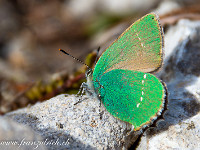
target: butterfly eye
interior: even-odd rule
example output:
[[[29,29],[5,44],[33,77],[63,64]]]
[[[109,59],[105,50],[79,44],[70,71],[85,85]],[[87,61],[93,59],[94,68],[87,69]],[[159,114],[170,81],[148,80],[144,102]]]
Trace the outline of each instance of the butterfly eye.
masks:
[[[86,77],[91,76],[93,72],[92,69],[88,68],[90,69],[86,70],[85,75]]]

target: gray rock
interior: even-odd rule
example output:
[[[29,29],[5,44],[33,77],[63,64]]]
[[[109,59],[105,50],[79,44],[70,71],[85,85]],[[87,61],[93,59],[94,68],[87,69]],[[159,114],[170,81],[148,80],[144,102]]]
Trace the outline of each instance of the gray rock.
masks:
[[[149,128],[144,134],[141,139],[140,144],[137,149],[147,149],[151,150],[170,149],[178,149],[176,150],[188,149],[195,150],[200,149],[200,83],[200,41],[200,21],[180,20],[176,26],[170,27],[165,36],[165,61],[163,70],[159,74],[159,75],[167,85],[168,90],[169,94],[169,99],[168,110],[164,116],[165,120],[158,122],[157,127],[155,128]]]
[[[45,150],[47,149],[46,146],[39,143],[42,139],[41,136],[40,136],[34,132],[31,128],[20,124],[13,121],[9,119],[4,117],[0,117],[0,149],[3,150],[11,150],[16,149],[21,150],[34,149]]]
[[[121,121],[113,117],[109,112],[105,110],[104,106],[99,106],[100,102],[96,99],[87,96],[83,97],[84,101],[76,105],[73,104],[78,100],[74,95],[68,96],[60,95],[42,103],[39,103],[29,108],[22,109],[6,114],[6,116],[15,120],[19,122],[30,126],[44,138],[42,139],[48,139],[48,141],[57,141],[60,143],[57,145],[45,145],[50,149],[114,149],[126,149],[131,146],[141,132],[140,131],[136,132],[131,131],[132,129],[132,125]]]

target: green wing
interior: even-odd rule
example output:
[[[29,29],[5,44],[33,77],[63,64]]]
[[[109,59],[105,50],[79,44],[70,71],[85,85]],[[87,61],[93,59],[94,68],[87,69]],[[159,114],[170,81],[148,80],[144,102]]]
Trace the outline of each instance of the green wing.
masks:
[[[110,71],[114,69],[124,69],[140,71],[145,72],[152,72],[160,68],[162,64],[162,59],[163,39],[163,35],[161,27],[159,23],[158,15],[151,13],[145,16],[134,23],[126,30],[122,34],[119,38],[110,45],[102,55],[98,61],[96,65],[94,70],[93,77],[94,81],[99,80],[103,74]]]
[[[107,48],[98,61],[95,67],[93,74],[93,82],[94,88],[97,93],[101,95],[101,99],[107,110],[115,117],[120,119],[120,120],[128,122],[134,125],[135,130],[140,129],[143,125],[148,124],[153,120],[157,118],[162,112],[165,100],[165,89],[161,82],[153,75],[146,72],[152,72],[160,68],[162,64],[163,36],[162,30],[159,23],[159,20],[156,14],[152,13],[145,16],[130,26],[111,46]]]
[[[148,73],[144,73],[136,71],[116,69],[109,72],[103,75],[100,81],[101,87],[98,92],[101,94],[101,99],[104,105],[109,112],[115,117],[120,119],[120,120],[128,122],[134,125],[135,130],[139,130],[142,126],[148,124],[157,118],[157,116],[161,114],[164,104],[165,91],[164,87],[160,81],[153,75]]]

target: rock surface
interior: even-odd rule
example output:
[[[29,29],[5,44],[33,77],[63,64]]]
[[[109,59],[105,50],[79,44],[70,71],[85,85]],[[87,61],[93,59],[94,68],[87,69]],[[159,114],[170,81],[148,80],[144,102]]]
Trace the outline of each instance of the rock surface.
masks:
[[[144,134],[141,139],[140,144],[137,149],[140,150],[147,149],[151,150],[178,149],[200,149],[200,86],[200,61],[200,21],[180,20],[176,26],[170,27],[168,32],[165,35],[165,59],[164,68],[159,74],[159,75],[167,85],[168,90],[169,94],[169,99],[168,110],[164,116],[165,120],[159,122],[157,128],[149,128]]]
[[[6,116],[26,125],[30,126],[44,138],[42,139],[48,139],[48,141],[57,141],[60,143],[57,145],[47,145],[48,149],[108,149],[119,149],[126,148],[130,147],[139,135],[131,131],[132,126],[115,118],[107,112],[103,106],[99,107],[99,101],[95,99],[87,97],[83,97],[84,101],[76,105],[73,104],[78,100],[73,95],[69,96],[60,95],[42,103],[39,103],[29,108],[22,109],[6,114]]]
[[[0,149],[3,150],[9,150],[16,149],[20,150],[35,149],[45,150],[47,149],[45,145],[40,144],[39,142],[42,141],[42,137],[37,134],[29,127],[22,125],[4,117],[0,117]]]

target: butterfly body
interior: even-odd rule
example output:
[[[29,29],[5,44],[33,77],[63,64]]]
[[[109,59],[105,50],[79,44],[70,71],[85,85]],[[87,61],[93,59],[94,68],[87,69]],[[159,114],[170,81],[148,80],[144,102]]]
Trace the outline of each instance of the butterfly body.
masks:
[[[135,130],[139,130],[145,125],[149,125],[160,115],[164,108],[166,92],[164,86],[161,82],[157,77],[149,73],[156,71],[160,68],[162,64],[163,46],[163,33],[157,15],[152,13],[145,16],[131,25],[128,29],[124,31],[120,37],[109,46],[99,59],[94,69],[89,71],[87,77],[87,87],[95,96],[99,97],[102,102],[108,111],[115,117],[123,121],[131,123],[134,127]]]

